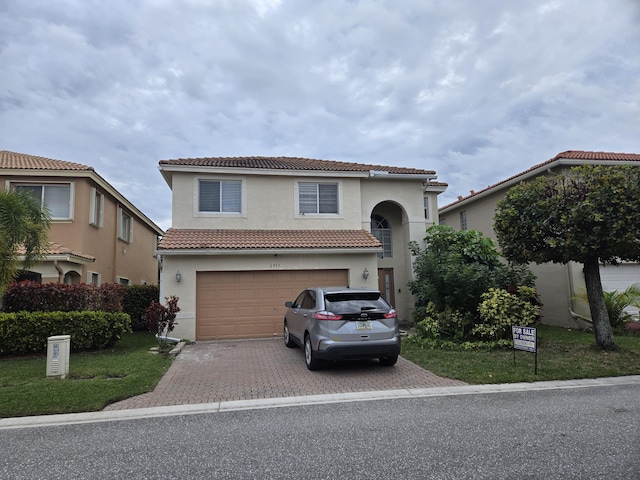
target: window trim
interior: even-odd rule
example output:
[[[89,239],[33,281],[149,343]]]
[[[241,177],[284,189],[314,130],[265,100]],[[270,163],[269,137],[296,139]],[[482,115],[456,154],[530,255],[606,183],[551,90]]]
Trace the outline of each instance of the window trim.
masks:
[[[393,235],[391,226],[388,220],[382,215],[374,213],[371,217],[371,234],[382,244],[383,250],[377,253],[377,258],[393,258]],[[380,238],[375,234],[379,231]],[[377,224],[374,228],[374,221]],[[376,226],[378,225],[387,225],[385,226]]]
[[[425,220],[430,220],[431,217],[430,212],[430,202],[429,197],[425,195],[423,198],[423,200],[424,216]]]
[[[460,211],[460,228],[463,232],[464,231],[468,230],[467,213],[466,210],[462,210],[464,211]]]
[[[44,189],[48,186],[69,186],[69,194],[68,217],[59,217],[51,216],[51,221],[74,221],[75,189],[75,182],[69,181],[44,181],[40,182],[38,181],[34,182],[24,181],[10,181],[11,190],[16,188],[14,187],[42,187],[43,189],[41,196],[41,205],[44,205]]]
[[[91,271],[87,271],[87,284],[100,286],[102,283],[101,274],[98,272]],[[97,283],[93,283],[94,275],[97,280]]]
[[[194,217],[241,217],[245,216],[246,202],[246,181],[244,178],[234,177],[221,177],[217,176],[213,177],[204,176],[194,177],[194,186],[193,191],[194,195],[193,202],[193,211]],[[200,186],[202,181],[209,182],[240,182],[240,212],[228,212],[200,211]]]
[[[338,180],[321,181],[310,179],[300,179],[295,181],[294,198],[295,218],[324,218],[331,217],[336,218],[342,216],[342,206],[343,202],[342,193],[342,183]],[[300,184],[314,184],[318,186],[321,185],[336,185],[336,212],[326,213],[321,213],[317,211],[314,213],[302,213],[300,210]],[[317,192],[318,197],[316,198],[317,208],[316,210],[319,210],[319,192]]]

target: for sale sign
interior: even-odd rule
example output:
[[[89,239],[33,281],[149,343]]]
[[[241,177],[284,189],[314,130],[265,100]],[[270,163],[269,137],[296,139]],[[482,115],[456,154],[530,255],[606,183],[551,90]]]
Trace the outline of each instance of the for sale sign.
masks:
[[[531,327],[512,326],[512,333],[513,337],[514,349],[527,351],[536,353],[537,349],[537,342],[536,329]]]

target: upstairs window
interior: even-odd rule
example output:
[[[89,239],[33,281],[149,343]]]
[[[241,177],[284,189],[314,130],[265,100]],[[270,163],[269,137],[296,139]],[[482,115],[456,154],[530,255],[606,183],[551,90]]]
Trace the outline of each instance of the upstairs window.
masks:
[[[464,231],[468,229],[467,222],[467,212],[465,211],[461,211],[460,214],[460,229]]]
[[[48,209],[52,220],[68,220],[72,219],[72,206],[71,183],[63,184],[14,184],[14,189],[27,191],[33,195],[36,199],[40,201],[42,205]]]
[[[373,236],[379,240],[383,247],[383,251],[376,254],[380,258],[392,258],[392,246],[391,229],[387,220],[380,215],[374,214],[371,218],[371,232]]]
[[[213,213],[241,213],[242,201],[242,182],[239,180],[199,180],[199,191],[198,208],[200,212]]]
[[[131,215],[130,215],[121,208],[119,208],[118,211],[119,221],[118,238],[128,243],[132,243],[133,233],[133,219]]]
[[[424,217],[427,221],[428,220],[430,219],[429,204],[429,198],[425,196],[426,197],[423,197]]]
[[[338,183],[304,183],[302,182],[298,184],[298,196],[299,212],[301,215],[310,214],[338,214]]]
[[[103,227],[104,203],[104,195],[99,192],[95,188],[91,188],[90,207],[89,215],[90,213],[89,223],[96,227]]]

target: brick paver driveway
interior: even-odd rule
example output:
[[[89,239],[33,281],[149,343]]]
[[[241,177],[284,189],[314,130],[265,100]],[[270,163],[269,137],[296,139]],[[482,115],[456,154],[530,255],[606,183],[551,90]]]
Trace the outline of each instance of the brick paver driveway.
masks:
[[[381,367],[376,360],[343,362],[329,365],[326,369],[313,372],[307,370],[304,361],[303,352],[300,348],[289,349],[284,346],[282,339],[270,339],[203,342],[185,346],[153,392],[130,398],[108,406],[104,410],[115,410],[213,402],[356,392],[465,385],[464,382],[442,378],[400,357],[395,367]]]

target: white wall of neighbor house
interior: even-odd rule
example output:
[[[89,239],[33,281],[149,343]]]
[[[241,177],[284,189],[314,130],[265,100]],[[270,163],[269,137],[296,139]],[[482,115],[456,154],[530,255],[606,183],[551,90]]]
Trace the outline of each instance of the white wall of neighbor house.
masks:
[[[174,295],[179,298],[178,305],[181,309],[176,320],[178,324],[171,336],[178,338],[196,339],[196,272],[221,271],[310,270],[349,269],[349,285],[353,287],[362,287],[377,288],[377,281],[375,273],[377,269],[377,258],[375,253],[346,253],[322,254],[313,253],[295,254],[225,254],[212,256],[198,255],[164,255],[162,262],[160,299]],[[367,280],[362,277],[365,267],[370,274]],[[176,274],[179,270],[182,281],[176,282]],[[299,285],[301,291],[311,285]]]

